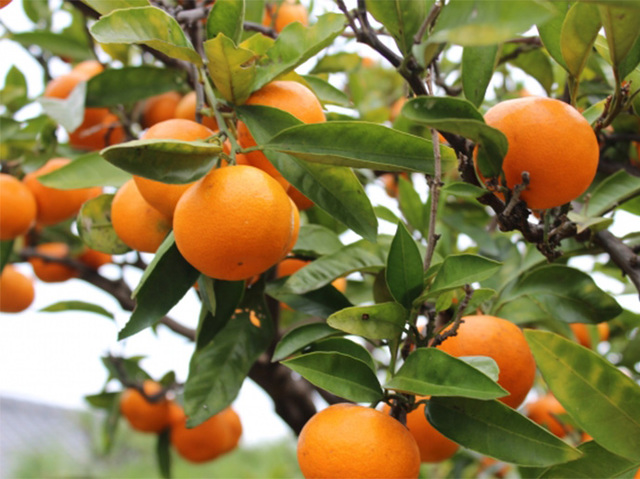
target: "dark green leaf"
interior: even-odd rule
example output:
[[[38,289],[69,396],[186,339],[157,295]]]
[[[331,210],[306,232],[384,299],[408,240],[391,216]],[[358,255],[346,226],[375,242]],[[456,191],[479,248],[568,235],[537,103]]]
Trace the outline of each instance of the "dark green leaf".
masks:
[[[345,18],[342,14],[328,13],[319,17],[316,24],[308,28],[297,22],[292,23],[283,29],[271,48],[266,53],[266,58],[260,62],[257,69],[254,90],[259,89],[279,76],[292,71],[307,60],[313,57],[323,49],[333,43],[333,40],[345,29]]]
[[[193,47],[178,23],[173,17],[161,9],[150,6],[113,10],[108,14],[104,15],[90,27],[91,34],[99,43],[106,43],[145,44],[173,58],[190,62],[201,66],[203,61]]]
[[[406,228],[403,223],[398,223],[396,234],[392,242],[387,259],[386,272],[386,280],[389,290],[396,301],[401,304],[407,309],[411,309],[413,301],[420,295],[424,288],[422,256],[416,243]]]
[[[57,312],[80,311],[94,313],[106,317],[110,319],[114,319],[114,315],[110,312],[98,305],[82,301],[61,301],[43,308],[38,311],[43,312]]]
[[[188,263],[179,252],[175,244],[172,232],[158,249],[154,258],[145,271],[134,293],[136,300],[136,306],[129,320],[125,326],[119,333],[118,338],[122,340],[155,324],[162,319],[193,285],[200,273]]]
[[[598,323],[614,318],[622,311],[616,300],[597,286],[590,275],[573,268],[557,264],[546,265],[524,274],[510,287],[502,293],[493,311],[498,316],[508,318],[516,323],[550,319],[567,322]]]
[[[600,355],[571,341],[550,332],[527,330],[525,335],[540,370],[546,382],[555,396],[578,426],[593,437],[601,446],[614,453],[640,463],[640,386]]]
[[[585,66],[592,49],[593,44],[601,27],[600,17],[596,6],[586,3],[576,2],[569,10],[563,23],[561,34],[561,51],[569,72],[576,78],[579,78]]]
[[[609,54],[614,68],[614,72],[618,72],[619,68],[625,57],[629,52],[640,35],[640,17],[637,10],[633,9],[617,7],[612,5],[598,5],[600,16],[609,48]]]
[[[554,75],[553,68],[548,55],[540,49],[535,49],[518,55],[518,56],[510,61],[511,64],[521,69],[526,73],[536,79],[545,90],[547,94],[551,94],[552,88],[554,81]],[[503,53],[505,53],[510,49],[503,49]],[[514,49],[518,46],[512,45]]]
[[[185,411],[188,417],[187,427],[194,427],[225,408],[232,402],[237,395],[244,380],[255,361],[262,355],[271,342],[274,333],[272,321],[268,314],[264,300],[262,288],[256,287],[248,290],[240,307],[242,311],[225,326],[206,347],[195,352],[190,360],[189,376],[185,385]],[[260,322],[260,326],[256,327],[251,320],[252,316]]]
[[[453,182],[445,184],[441,191],[441,194],[446,195],[453,195],[458,197],[467,198],[476,198],[483,195],[486,191],[484,189],[477,186],[462,182]]]
[[[91,407],[108,410],[113,406],[114,401],[119,402],[120,392],[101,392],[101,393],[92,395],[88,395],[83,398]]]
[[[602,215],[628,200],[640,194],[640,178],[632,175],[623,170],[621,170],[609,176],[608,176],[591,192],[589,200],[586,206],[586,214],[593,217]]]
[[[425,396],[446,396],[467,397],[481,399],[493,399],[509,395],[506,391],[487,375],[462,359],[456,358],[436,348],[418,348],[409,355],[401,367],[389,382],[385,384],[385,388]]]
[[[56,33],[44,30],[30,31],[12,34],[8,37],[12,40],[17,42],[27,48],[35,45],[56,56],[63,56],[71,58],[78,61],[90,59],[94,58],[93,53],[86,42],[81,42],[76,39],[61,33]]]
[[[252,51],[236,46],[233,41],[221,32],[216,37],[204,43],[204,48],[208,61],[208,71],[216,87],[220,92],[221,96],[230,103],[241,104],[248,98],[252,91],[252,86],[256,73],[256,65],[257,55]]]
[[[288,357],[304,348],[314,342],[328,337],[342,334],[342,332],[331,327],[324,322],[316,322],[297,327],[285,333],[276,346],[273,354],[272,361],[279,361]]]
[[[619,77],[624,79],[635,70],[636,72],[640,62],[640,36],[637,37],[635,42],[628,54],[624,57],[619,66]]]
[[[367,364],[375,373],[376,369],[374,360],[371,354],[366,348],[355,342],[349,339],[340,337],[330,337],[315,342],[305,349],[305,353],[314,352],[336,352],[341,353],[359,360]]]
[[[535,423],[508,406],[496,400],[487,401],[467,398],[435,397],[428,402],[427,416],[430,423],[444,435],[468,448],[500,460],[526,466],[548,466],[577,459],[581,453]]]
[[[177,140],[136,140],[111,146],[101,151],[101,155],[112,164],[132,174],[158,181],[174,184],[184,184],[192,182],[202,177],[212,169],[220,155],[222,148],[218,140],[214,140],[210,143],[199,141],[188,142]]]
[[[433,1],[417,0],[368,0],[366,3],[367,9],[372,16],[385,27],[388,32],[392,35],[400,51],[404,53],[409,53],[413,45],[414,37],[420,28],[424,20]]]
[[[374,207],[374,212],[378,218],[395,224],[401,221],[399,217],[387,207],[380,205]]]
[[[303,75],[302,77],[324,106],[324,104],[329,104],[347,107],[351,106],[351,102],[348,96],[343,92],[326,81],[318,77],[311,75]]]
[[[104,452],[106,454],[110,452],[114,444],[115,435],[117,430],[121,413],[120,412],[120,393],[117,393],[112,402],[109,408],[108,413],[104,419],[101,437],[103,454]]]
[[[501,266],[501,263],[481,256],[470,254],[448,255],[439,267],[434,280],[429,290],[430,296],[439,292],[458,288],[471,283],[482,281],[494,275]]]
[[[501,171],[502,160],[508,149],[508,143],[505,135],[498,130],[486,125],[481,114],[471,102],[465,100],[447,97],[418,97],[407,102],[402,109],[402,114],[410,120],[444,131],[461,135],[472,140],[481,145],[480,152],[478,156],[479,166],[482,172],[486,177],[499,176]],[[486,161],[483,160],[482,152],[486,152]]]
[[[103,158],[96,152],[91,152],[81,156],[59,169],[38,178],[40,182],[46,186],[59,189],[69,189],[84,188],[96,186],[120,186],[130,179],[131,175],[114,166]]]
[[[374,340],[383,339],[388,339],[390,340],[399,338],[408,319],[408,312],[403,306],[395,302],[387,302],[368,306],[358,306],[346,308],[333,314],[327,319],[327,323],[331,326],[342,331]]]
[[[236,44],[240,43],[243,32],[243,24],[245,12],[245,0],[217,0],[214,4],[209,14],[207,21],[207,38],[210,39],[217,37],[220,32],[230,39]]]
[[[5,105],[10,112],[16,112],[29,102],[27,94],[28,93],[26,79],[24,75],[16,66],[12,66],[7,73],[4,82],[4,86],[2,90],[0,90],[0,105]],[[3,137],[5,134],[3,129]]]
[[[307,224],[300,227],[298,239],[292,251],[305,256],[320,256],[334,253],[344,246],[336,233],[323,226],[314,224]]]
[[[130,104],[145,98],[171,91],[183,89],[187,83],[187,76],[185,71],[181,70],[142,65],[135,67],[125,67],[118,69],[108,69],[90,79],[87,84],[86,107],[109,107],[124,104]]]
[[[497,44],[484,46],[468,46],[463,49],[461,72],[463,91],[466,98],[477,107],[481,105],[484,99],[487,88],[491,80],[498,58],[499,48]]]
[[[85,244],[92,249],[110,254],[122,254],[131,250],[116,234],[111,221],[111,206],[114,195],[110,194],[104,194],[86,201],[82,206],[76,221],[79,235],[83,242]]]
[[[263,18],[265,9],[265,0],[255,0],[247,1],[245,0],[245,21],[253,22],[260,24]]]
[[[214,310],[204,316],[198,326],[196,343],[198,350],[209,344],[233,316],[244,295],[245,289],[245,281],[235,281],[215,280],[201,276],[199,283],[202,295],[204,296],[213,293],[213,302],[215,306]],[[207,292],[208,286],[212,286],[213,292]]]
[[[425,218],[425,207],[418,193],[415,189],[411,181],[409,181],[400,176],[398,179],[398,205],[403,215],[411,227],[418,231],[424,236],[428,236],[428,218]]]
[[[268,295],[286,304],[294,310],[320,318],[325,319],[337,311],[352,306],[348,299],[332,285],[327,285],[319,289],[300,295],[288,293],[282,287],[287,278],[283,278],[269,284],[266,291]]]
[[[52,13],[50,7],[49,9],[48,0],[33,0],[29,1],[26,1],[22,3],[23,8],[27,16],[34,24],[38,24],[42,21],[46,21],[50,19]]]
[[[108,382],[112,379],[117,379],[121,382],[131,381],[140,383],[152,378],[138,365],[142,358],[143,357],[133,357],[125,358],[108,356],[101,358],[103,364],[109,372]]]
[[[343,398],[356,402],[374,402],[380,400],[383,395],[380,384],[375,374],[367,363],[346,354],[334,352],[312,352],[281,362],[286,366],[298,373],[313,384]]]
[[[569,8],[569,2],[565,1],[556,1],[557,12],[551,18],[543,22],[537,23],[537,27],[542,43],[554,60],[566,70],[569,70],[563,58],[562,51],[561,36],[562,28],[566,14]]]
[[[309,198],[319,207],[363,237],[375,241],[377,234],[377,221],[370,202],[360,182],[353,172],[348,168],[309,163],[291,156],[272,151],[265,151],[266,156],[291,184]],[[281,130],[300,124],[299,120],[286,112],[264,106],[245,106],[236,109],[242,121],[246,123],[258,145],[266,143]]]
[[[171,479],[171,455],[170,450],[171,446],[170,437],[170,429],[168,428],[157,435],[156,452],[156,458],[160,474],[163,479]]]

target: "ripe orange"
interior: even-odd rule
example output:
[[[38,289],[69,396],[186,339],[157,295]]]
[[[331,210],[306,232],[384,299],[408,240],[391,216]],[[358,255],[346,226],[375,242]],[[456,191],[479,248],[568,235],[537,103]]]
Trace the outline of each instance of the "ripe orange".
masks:
[[[160,432],[167,428],[170,423],[170,403],[165,397],[157,402],[150,402],[136,389],[130,388],[123,391],[120,397],[120,411],[133,429],[143,432],[151,432],[155,433]],[[146,380],[143,384],[143,390],[148,397],[159,393],[163,389],[160,384],[150,380]]]
[[[582,323],[571,323],[569,325],[578,343],[587,348],[591,348],[591,338],[590,334],[589,329],[586,324]],[[598,334],[600,341],[606,341],[610,335],[608,323],[605,322],[597,324]]]
[[[571,106],[559,100],[531,96],[503,101],[489,109],[484,117],[487,124],[499,130],[506,135],[509,142],[509,148],[502,165],[507,185],[511,189],[522,182],[522,172],[529,171],[530,181],[528,187],[522,192],[521,197],[531,209],[546,209],[562,205],[579,197],[590,185],[596,173],[599,159],[599,147],[595,134],[587,120]]]
[[[84,202],[99,195],[102,189],[98,187],[62,190],[45,186],[38,180],[38,177],[57,170],[70,163],[70,160],[65,158],[53,158],[37,170],[26,175],[23,180],[24,184],[31,192],[35,198],[37,205],[37,215],[36,220],[38,224],[46,226],[55,224],[68,219],[76,215]]]
[[[168,184],[138,176],[134,176],[135,183],[140,193],[149,204],[165,215],[170,217],[173,216],[176,204],[182,195],[193,183],[183,184]],[[215,134],[210,129],[194,121],[179,119],[171,119],[156,124],[147,130],[142,137],[144,139],[172,139],[186,141],[192,141],[205,139]]]
[[[191,91],[182,97],[176,107],[174,118],[196,121],[196,110],[197,96],[195,91]],[[212,130],[216,131],[219,129],[217,121],[215,117],[202,115],[202,124]]]
[[[171,91],[162,94],[156,95],[145,100],[143,110],[142,122],[144,127],[148,128],[160,122],[175,118],[176,109],[182,97],[177,91]]]
[[[250,166],[237,165],[215,169],[186,191],[176,206],[173,222],[176,245],[186,260],[202,273],[213,278],[227,280],[242,280],[264,272],[284,257],[292,247],[298,232],[296,221],[297,209],[278,183],[263,171]]]
[[[95,270],[99,269],[103,265],[111,263],[112,260],[111,255],[98,251],[88,248],[86,248],[78,257],[79,261],[88,267]]]
[[[456,357],[467,356],[488,356],[495,360],[500,370],[498,383],[511,394],[499,400],[513,408],[517,408],[523,401],[533,384],[536,370],[535,361],[523,334],[519,327],[507,320],[489,315],[465,316],[455,336],[447,338],[438,348]],[[449,330],[452,326],[448,326],[444,331]]]
[[[293,0],[285,0],[277,6],[271,6],[267,5],[263,18],[262,23],[265,26],[273,28],[276,32],[280,33],[288,24],[298,21],[305,26],[308,26],[308,14],[305,6]]]
[[[78,272],[73,267],[66,265],[61,262],[49,260],[37,257],[32,257],[28,259],[32,266],[35,275],[41,280],[45,282],[63,282],[78,276]],[[69,248],[67,244],[59,242],[53,242],[51,243],[45,243],[38,245],[35,249],[37,253],[56,259],[62,259],[69,258]]]
[[[2,271],[0,278],[0,312],[7,313],[17,313],[25,310],[32,304],[35,294],[33,280],[22,274],[12,264],[7,264]]]
[[[252,94],[245,103],[249,105],[263,105],[281,109],[293,115],[304,123],[318,123],[326,121],[320,102],[310,89],[299,83],[291,81],[273,81]],[[262,169],[288,187],[288,183],[260,150],[246,153],[249,163],[258,168]],[[248,148],[257,145],[245,124],[239,121],[237,129],[238,142],[242,148]]]
[[[566,410],[558,400],[550,393],[549,393],[526,405],[526,415],[533,421],[547,428],[552,433],[561,438],[573,429],[568,424],[564,424],[558,417],[566,413]]]
[[[374,409],[353,404],[342,403],[332,405],[316,414],[305,424],[298,438],[297,457],[302,472],[305,478],[388,478],[418,478],[420,466],[420,453],[416,442],[406,427],[390,416]]]
[[[37,204],[35,198],[30,190],[20,181],[16,178],[8,174],[0,173],[0,240],[8,240],[13,239],[26,233],[35,222],[37,211]]]
[[[0,0],[0,9],[3,8],[9,4],[13,0]]]
[[[72,73],[81,75],[88,79],[104,71],[104,67],[99,61],[95,60],[87,60],[79,63],[75,65],[72,69]]]
[[[417,443],[420,452],[421,462],[430,463],[441,462],[453,456],[460,446],[443,435],[429,423],[425,416],[425,405],[422,404],[408,414],[406,419],[407,427]],[[390,409],[389,405],[385,405],[383,412],[388,415]],[[415,399],[424,399],[418,397]]]
[[[242,432],[242,427],[238,416],[231,408],[227,408],[194,428],[188,429],[186,425],[186,417],[182,413],[182,418],[172,423],[170,440],[175,449],[182,457],[191,462],[198,463],[212,460],[232,450],[237,446],[239,438]]]
[[[114,196],[111,207],[111,218],[113,227],[118,237],[129,247],[140,252],[155,252],[171,229],[171,219],[154,208],[144,200],[137,187],[135,181],[131,179],[121,186]]]

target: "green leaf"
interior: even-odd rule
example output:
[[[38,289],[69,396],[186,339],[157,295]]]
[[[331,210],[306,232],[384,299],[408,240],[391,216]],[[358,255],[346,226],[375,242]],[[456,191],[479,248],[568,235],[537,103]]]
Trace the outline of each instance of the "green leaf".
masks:
[[[127,9],[133,7],[143,7],[149,5],[149,0],[81,0],[85,3],[103,15],[107,14],[114,10],[121,9]]]
[[[637,470],[640,465],[637,461],[633,462],[628,460],[609,451],[594,441],[588,441],[577,447],[584,455],[580,458],[570,462],[553,466],[545,470],[542,474],[536,477],[547,479],[561,479],[565,478],[586,479],[597,477],[622,477],[626,473],[632,473]]]
[[[393,37],[400,51],[406,54],[410,52],[414,41],[414,37],[419,30],[424,20],[433,1],[417,0],[367,0],[366,4],[368,12],[379,22],[380,22]]]
[[[468,448],[500,460],[526,466],[548,466],[577,459],[581,453],[535,423],[508,406],[496,400],[485,401],[476,399],[451,397],[434,397],[428,402],[427,417],[430,423],[444,435]]]
[[[170,233],[158,249],[156,254],[144,273],[134,293],[136,301],[136,306],[128,322],[119,333],[118,338],[120,340],[127,338],[160,321],[178,302],[193,285],[200,273],[188,263],[179,252],[175,244],[173,233]]]
[[[386,339],[392,340],[399,338],[403,331],[405,324],[408,319],[408,312],[403,306],[395,302],[387,302],[368,306],[357,306],[346,308],[333,314],[327,319],[327,323],[332,327],[350,334],[361,336],[371,340]]]
[[[366,348],[355,342],[349,339],[340,337],[330,337],[312,343],[305,351],[305,353],[316,352],[336,352],[350,356],[363,362],[369,366],[372,371],[376,372],[376,366],[373,358],[371,354]]]
[[[569,10],[564,20],[561,32],[561,52],[568,70],[575,78],[579,78],[585,66],[601,26],[600,18],[597,7],[588,3],[576,2]]]
[[[116,393],[112,401],[108,410],[108,414],[105,416],[101,433],[102,451],[106,454],[110,452],[115,442],[115,437],[121,413],[120,412],[120,393]]]
[[[624,79],[628,76],[635,71],[637,77],[638,72],[637,68],[640,63],[640,36],[638,36],[634,44],[629,52],[623,59],[620,63],[618,68],[619,70],[619,77]]]
[[[601,356],[571,341],[550,332],[527,330],[525,335],[540,370],[546,382],[555,396],[578,426],[593,437],[601,446],[614,453],[640,463],[640,386]]]
[[[98,305],[81,301],[61,301],[48,306],[39,310],[41,312],[56,312],[79,311],[94,313],[106,317],[110,319],[114,319],[114,314],[110,312]]]
[[[486,191],[482,188],[471,184],[457,181],[445,184],[441,191],[442,195],[451,195],[464,198],[476,198],[483,195]]]
[[[589,200],[586,206],[586,214],[590,216],[600,216],[610,211],[619,205],[639,195],[640,193],[640,178],[632,175],[623,170],[621,170],[609,176],[608,176],[591,192]]]
[[[406,219],[409,225],[426,237],[428,234],[428,218],[425,218],[425,207],[418,193],[415,189],[411,181],[407,180],[400,176],[398,179],[398,205],[403,215]]]
[[[92,249],[110,254],[122,254],[131,250],[116,234],[111,221],[111,206],[114,194],[103,194],[89,200],[83,204],[76,220],[79,235],[83,242],[85,244]]]
[[[308,224],[300,226],[298,239],[293,249],[293,252],[305,256],[311,256],[315,257],[334,253],[344,246],[341,242],[337,234],[324,226],[313,224]]]
[[[370,202],[360,182],[353,172],[348,168],[309,163],[291,156],[272,151],[265,151],[266,156],[291,184],[311,200],[319,207],[363,237],[375,241],[377,234],[377,221]],[[265,144],[275,135],[282,130],[301,123],[296,117],[280,110],[264,106],[244,106],[236,109],[241,120],[246,123],[257,144]]]
[[[504,134],[498,130],[486,125],[481,114],[472,103],[466,100],[447,97],[419,97],[408,101],[403,107],[401,114],[413,121],[436,129],[460,135],[470,139],[481,145],[478,156],[479,166],[482,172],[486,177],[499,176],[501,172],[502,160],[508,149],[508,143]],[[481,153],[487,154],[486,161]]]
[[[358,271],[375,271],[383,268],[386,263],[386,250],[379,244],[370,243],[364,239],[343,247],[334,253],[326,255],[314,261],[310,264],[291,275],[285,284],[286,290],[299,295],[319,288],[330,283],[337,278]]]
[[[452,356],[436,348],[418,348],[409,355],[401,367],[390,381],[385,385],[385,389],[391,389],[423,396],[446,396],[467,397],[481,399],[492,399],[508,395],[508,393],[491,378],[464,360]]]
[[[497,382],[499,378],[499,374],[500,370],[497,364],[493,358],[486,356],[462,356],[457,358],[472,366],[474,368],[480,371],[490,378],[495,382]]]
[[[543,22],[552,16],[554,11],[548,4],[534,1],[522,0],[516,3],[497,0],[453,0],[444,7],[439,17],[433,32],[427,41],[431,43],[442,43],[446,42],[464,46],[481,46],[501,43],[529,29],[532,25]]]
[[[221,33],[230,39],[236,44],[240,43],[243,32],[243,24],[245,12],[245,0],[217,0],[212,7],[207,20],[207,38],[211,39],[216,37]]]
[[[42,21],[49,21],[52,13],[48,4],[48,0],[33,0],[31,1],[22,3],[22,6],[26,15],[34,24],[38,24]]]
[[[273,45],[266,53],[266,58],[260,61],[256,71],[256,77],[253,90],[257,90],[277,77],[294,70],[298,66],[316,55],[323,49],[332,44],[335,38],[344,30],[346,23],[343,14],[328,13],[318,17],[316,24],[311,27],[305,27],[298,22],[291,23],[282,30]]]
[[[419,249],[415,241],[410,234],[403,223],[398,223],[396,234],[392,242],[387,259],[386,272],[386,281],[390,292],[396,301],[402,305],[407,309],[411,309],[413,301],[418,297],[423,290],[424,286],[422,257]]]
[[[609,55],[614,68],[614,72],[618,72],[619,68],[625,57],[629,52],[640,35],[640,17],[637,10],[628,8],[623,8],[610,5],[598,5],[600,16],[609,48]]]
[[[208,71],[216,87],[224,99],[231,103],[241,104],[248,98],[252,91],[252,84],[255,78],[256,72],[255,64],[257,57],[253,51],[235,46],[234,41],[220,32],[216,37],[204,43],[204,48],[208,61]]]
[[[69,132],[75,131],[82,123],[84,116],[84,109],[86,86],[86,82],[79,82],[66,99],[62,99],[39,97],[38,101],[47,115],[64,127]]]
[[[493,45],[481,46],[468,46],[463,49],[461,70],[463,91],[466,98],[477,107],[481,105],[484,99],[486,91],[494,72],[498,58],[499,48],[497,44]]]
[[[292,294],[282,287],[287,278],[282,278],[273,282],[268,285],[266,291],[268,295],[286,304],[294,310],[320,318],[325,319],[337,311],[352,306],[348,299],[332,285],[327,285],[319,289],[300,295]]]
[[[328,123],[305,124],[288,128],[269,140],[265,148],[280,151],[308,161],[359,168],[377,169],[391,171],[412,171],[433,174],[434,158],[432,143],[428,140],[376,124],[364,122],[333,121]],[[445,161],[453,159],[453,151],[447,147],[441,147],[442,156]]]
[[[142,65],[134,67],[125,67],[118,69],[108,69],[90,79],[87,84],[86,107],[109,107],[124,104],[130,104],[145,98],[171,91],[182,89],[187,83],[187,75],[185,71],[181,70]]]
[[[203,61],[193,47],[180,26],[173,17],[161,9],[150,6],[146,6],[113,11],[103,16],[90,27],[90,31],[95,40],[101,43],[145,44],[173,58],[190,62],[198,66],[202,65]]]
[[[526,73],[536,79],[549,95],[551,94],[554,81],[554,74],[552,65],[547,54],[540,49],[534,49],[520,54],[515,58],[509,61],[509,63],[521,69]],[[511,48],[503,48],[503,54],[505,54],[510,50],[514,50],[518,47],[514,44],[510,44]]]
[[[170,435],[170,429],[168,428],[157,435],[156,452],[156,458],[160,474],[163,479],[171,479],[171,463],[172,463],[170,450],[171,446]]]
[[[108,410],[112,407],[114,401],[119,401],[120,392],[102,392],[98,394],[84,396],[84,400],[92,407],[101,409]]]
[[[324,105],[328,104],[346,107],[351,107],[351,102],[348,96],[342,91],[332,85],[328,82],[318,77],[311,75],[301,75],[304,80],[321,102]]]
[[[480,256],[471,254],[448,255],[439,267],[434,280],[429,290],[429,296],[445,291],[458,288],[471,283],[482,281],[489,278],[495,274],[503,263]]]
[[[4,82],[4,86],[2,90],[0,90],[0,105],[4,105],[9,111],[13,113],[17,111],[29,102],[27,94],[28,93],[26,79],[22,72],[16,67],[16,66],[12,66],[7,73]]]
[[[537,23],[537,27],[542,43],[554,60],[566,70],[568,69],[562,54],[561,32],[565,17],[569,7],[569,2],[563,1],[556,1],[557,11],[551,18],[543,22]]]
[[[623,312],[616,300],[597,286],[590,275],[573,268],[557,264],[552,264],[540,267],[524,274],[502,293],[493,310],[494,315],[508,318],[517,323],[549,319],[558,320],[568,323],[577,322],[593,324],[609,320]]]
[[[11,34],[7,37],[27,48],[33,46],[37,46],[50,53],[55,56],[62,56],[71,58],[74,60],[80,61],[94,58],[93,54],[88,44],[70,36],[60,33],[56,33],[44,30],[36,30],[32,31]]]
[[[352,71],[362,64],[362,57],[358,53],[342,52],[338,52],[333,54],[327,54],[318,59],[316,64],[311,71],[312,74],[334,73]]]
[[[341,331],[334,329],[324,322],[315,322],[296,327],[285,333],[276,346],[273,354],[272,361],[279,361],[284,359],[303,349],[312,343],[331,336],[342,335]]]
[[[98,186],[120,186],[132,177],[132,176],[103,159],[98,152],[92,152],[81,156],[59,169],[38,178],[41,183],[46,186],[59,189],[71,189],[84,188]]]
[[[234,315],[236,310],[244,296],[245,290],[245,281],[235,281],[215,280],[201,276],[199,282],[203,297],[213,292],[213,301],[215,308],[198,324],[196,345],[199,350],[209,344]],[[212,292],[207,291],[207,286],[211,286],[213,290]]]
[[[0,274],[4,268],[9,261],[9,259],[13,250],[14,240],[4,240],[0,242]]]
[[[185,410],[188,417],[187,427],[194,427],[225,408],[234,400],[253,364],[264,352],[270,344],[274,334],[272,321],[268,314],[264,300],[262,287],[255,287],[248,290],[240,307],[242,311],[225,326],[206,347],[196,351],[191,358],[188,378],[184,388]],[[251,314],[260,321],[260,328],[253,325],[251,321]]]
[[[579,234],[588,229],[591,229],[591,233],[595,233],[601,231],[609,227],[613,222],[613,218],[591,217],[586,216],[570,211],[567,215],[568,219],[576,224],[577,232]]]
[[[607,102],[606,99],[594,104],[588,108],[582,113],[586,120],[593,126],[597,120],[597,119],[601,117],[604,112],[605,107]]]
[[[222,147],[217,139],[210,143],[199,141],[188,142],[177,140],[136,140],[111,146],[101,151],[101,155],[110,163],[132,174],[158,181],[173,184],[184,184],[192,182],[202,177],[211,170],[222,152]]]
[[[334,352],[312,352],[283,361],[282,364],[296,372],[313,384],[343,398],[356,402],[374,402],[382,399],[383,393],[379,382],[375,374],[367,363],[346,354]]]

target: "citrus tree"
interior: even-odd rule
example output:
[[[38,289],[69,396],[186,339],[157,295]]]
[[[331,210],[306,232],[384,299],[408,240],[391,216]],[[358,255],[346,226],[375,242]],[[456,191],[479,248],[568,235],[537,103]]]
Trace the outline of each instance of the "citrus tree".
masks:
[[[46,87],[41,98],[28,97],[24,73],[11,67],[2,89],[1,311],[22,311],[33,301],[33,284],[12,265],[28,260],[40,281],[63,281],[75,276],[111,294],[131,316],[118,335],[121,341],[147,328],[166,327],[194,342],[188,377],[177,379],[172,371],[153,381],[134,357],[104,357],[110,376],[104,391],[87,397],[90,405],[107,410],[104,435],[107,450],[123,415],[134,429],[158,435],[160,473],[170,475],[171,447],[190,461],[208,461],[235,448],[242,428],[230,405],[247,377],[273,398],[276,411],[299,437],[298,460],[305,477],[417,477],[421,468],[454,477],[490,474],[529,477],[631,477],[640,465],[640,319],[594,282],[594,274],[617,281],[625,293],[639,294],[638,225],[640,210],[640,1],[341,0],[316,2],[241,0],[70,0],[57,4],[33,0],[21,4],[34,29],[16,34],[5,24],[5,38],[23,45],[42,67]],[[172,308],[195,287],[201,304],[196,330],[169,317]],[[106,263],[144,271],[138,284],[102,275],[100,267]],[[48,309],[106,312],[80,298]],[[51,78],[50,66],[64,60],[69,73]],[[632,231],[624,236],[610,230],[616,219]],[[36,102],[42,113],[26,118],[23,108]],[[68,18],[65,28],[54,28],[53,17]],[[317,394],[331,406],[317,413]],[[381,185],[394,201],[380,204]]]

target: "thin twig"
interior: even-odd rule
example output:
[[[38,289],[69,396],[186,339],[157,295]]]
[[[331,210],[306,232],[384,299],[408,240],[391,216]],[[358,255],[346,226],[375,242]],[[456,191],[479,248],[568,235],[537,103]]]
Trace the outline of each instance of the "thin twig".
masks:
[[[463,321],[462,318],[463,314],[469,303],[474,291],[472,287],[468,284],[464,285],[465,297],[460,301],[459,306],[452,324],[451,328],[441,334],[440,331],[436,334],[431,344],[432,347],[436,347],[450,337],[456,336],[459,328]]]

